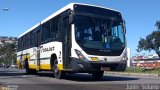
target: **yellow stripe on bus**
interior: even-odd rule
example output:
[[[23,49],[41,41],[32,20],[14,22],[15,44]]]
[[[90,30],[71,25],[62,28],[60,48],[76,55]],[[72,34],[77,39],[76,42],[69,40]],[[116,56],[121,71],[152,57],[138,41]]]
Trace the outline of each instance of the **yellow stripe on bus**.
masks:
[[[58,64],[58,68],[59,70],[63,70],[63,64]]]
[[[23,58],[23,60],[26,60],[27,59],[27,55],[24,55]]]
[[[50,64],[41,64],[40,67],[40,69],[47,70],[51,70]],[[30,67],[28,68],[32,69],[36,69],[36,65],[32,64],[28,66]],[[59,70],[63,70],[63,64],[58,64],[58,68]]]
[[[40,69],[51,70],[50,64],[41,64],[40,67]]]
[[[28,66],[30,67],[28,68],[32,69],[36,69],[36,65],[32,64]]]

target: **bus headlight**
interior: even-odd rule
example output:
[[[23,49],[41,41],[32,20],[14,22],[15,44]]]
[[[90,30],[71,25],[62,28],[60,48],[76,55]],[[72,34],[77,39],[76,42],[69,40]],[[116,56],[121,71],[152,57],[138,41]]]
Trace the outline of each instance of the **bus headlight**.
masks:
[[[122,59],[123,61],[127,61],[128,59],[128,57],[123,57]]]
[[[122,60],[123,61],[127,61],[128,60],[127,53],[124,53]]]
[[[84,61],[88,62],[87,58],[78,50],[76,48],[75,51],[80,60],[84,60]]]

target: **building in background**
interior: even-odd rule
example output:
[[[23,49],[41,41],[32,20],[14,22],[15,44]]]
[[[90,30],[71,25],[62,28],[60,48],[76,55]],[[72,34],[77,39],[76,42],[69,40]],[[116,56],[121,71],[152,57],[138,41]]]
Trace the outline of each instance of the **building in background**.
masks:
[[[157,54],[152,54],[148,55],[141,55],[133,56],[131,59],[131,66],[135,67],[139,67],[149,69],[155,69],[160,68],[160,59]]]
[[[6,43],[17,43],[17,37],[12,37],[4,36],[0,36],[0,45]]]

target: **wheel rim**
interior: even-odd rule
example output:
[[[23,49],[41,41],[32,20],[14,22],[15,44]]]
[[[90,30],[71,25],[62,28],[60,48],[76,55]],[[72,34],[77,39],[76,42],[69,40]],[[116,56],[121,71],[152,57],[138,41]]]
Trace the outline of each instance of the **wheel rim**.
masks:
[[[58,70],[57,63],[54,67],[54,74],[57,75],[58,74]]]
[[[59,73],[57,61],[55,61],[53,69],[54,71],[54,75],[56,78]]]

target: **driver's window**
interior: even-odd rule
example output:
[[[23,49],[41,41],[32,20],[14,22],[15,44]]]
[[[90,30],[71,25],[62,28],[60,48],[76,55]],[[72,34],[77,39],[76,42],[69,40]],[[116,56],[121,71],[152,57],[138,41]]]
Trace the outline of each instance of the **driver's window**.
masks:
[[[124,42],[123,29],[122,25],[121,24],[117,24],[119,25],[114,25],[116,26],[112,27],[112,41],[116,43],[123,43]]]

